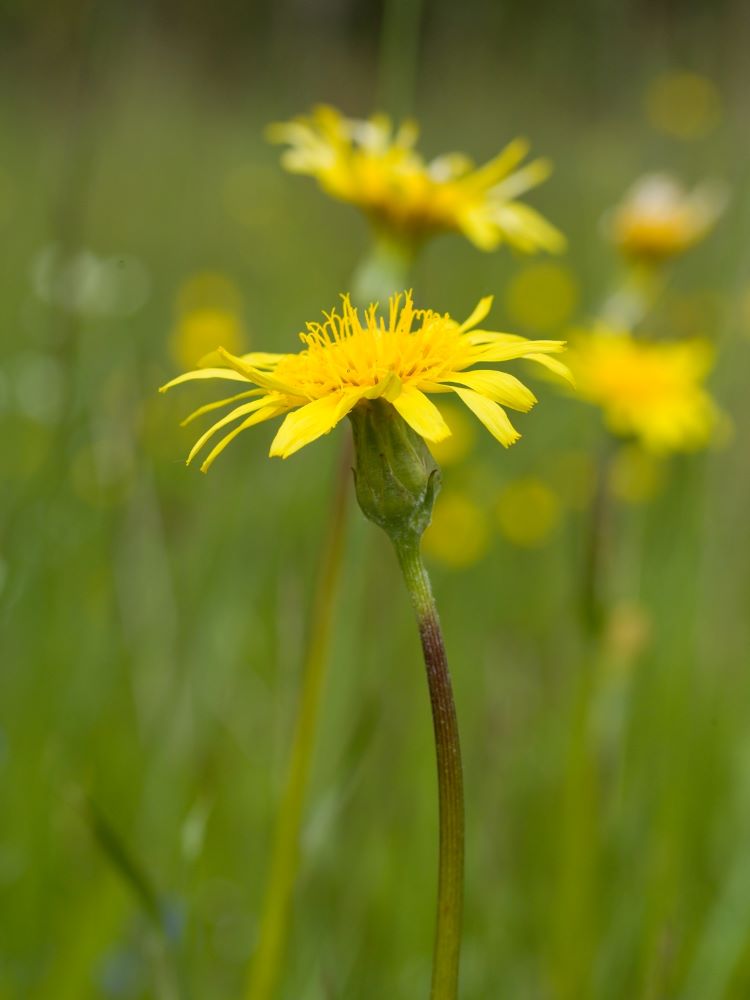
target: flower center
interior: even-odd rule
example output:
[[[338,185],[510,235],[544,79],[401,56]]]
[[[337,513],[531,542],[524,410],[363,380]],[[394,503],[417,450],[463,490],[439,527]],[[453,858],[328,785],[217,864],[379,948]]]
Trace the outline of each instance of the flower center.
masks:
[[[402,383],[438,380],[446,374],[470,363],[466,344],[462,343],[461,330],[456,322],[437,313],[414,310],[408,296],[401,309],[392,306],[388,324],[372,308],[368,310],[362,323],[348,300],[344,301],[343,314],[331,313],[323,324],[308,324],[307,331],[300,335],[306,348],[298,354],[286,356],[278,365],[273,377],[298,395],[314,399],[343,388],[373,387],[394,374]],[[416,329],[411,329],[416,319],[419,323]]]

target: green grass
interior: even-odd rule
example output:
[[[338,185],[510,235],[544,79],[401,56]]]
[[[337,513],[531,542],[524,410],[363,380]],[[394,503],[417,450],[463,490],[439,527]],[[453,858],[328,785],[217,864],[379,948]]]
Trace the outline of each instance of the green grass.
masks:
[[[266,459],[270,429],[244,434],[205,478],[182,464],[193,433],[177,426],[200,391],[154,392],[176,368],[167,351],[177,289],[190,272],[218,269],[240,285],[253,346],[291,348],[296,329],[334,301],[366,247],[366,228],[347,207],[327,203],[310,182],[283,175],[261,137],[264,122],[330,96],[354,111],[368,111],[369,72],[344,61],[326,67],[319,88],[313,64],[227,98],[181,68],[134,49],[127,66],[115,65],[73,126],[66,109],[34,98],[0,104],[5,260],[0,286],[0,365],[7,390],[3,413],[0,727],[0,997],[46,1000],[169,997],[181,981],[195,1000],[238,998],[252,948],[302,657],[307,610],[339,442],[334,434],[285,463]],[[464,745],[468,819],[467,907],[463,983],[465,1000],[744,999],[750,992],[750,729],[747,721],[750,576],[746,523],[750,486],[746,376],[750,345],[739,302],[747,290],[747,146],[733,105],[714,140],[688,147],[654,136],[640,116],[640,81],[593,117],[576,109],[579,81],[551,94],[534,75],[507,100],[513,76],[482,62],[449,92],[431,66],[421,100],[427,150],[464,147],[481,157],[521,130],[558,164],[555,175],[534,200],[571,238],[570,265],[582,290],[578,319],[590,317],[615,278],[616,263],[599,236],[598,218],[642,169],[674,165],[691,177],[718,172],[735,185],[731,210],[708,242],[677,265],[655,324],[668,322],[670,303],[695,323],[699,293],[721,352],[712,388],[735,423],[723,449],[670,464],[666,489],[647,507],[618,510],[612,586],[617,597],[644,606],[652,636],[641,654],[625,664],[610,652],[592,664],[592,690],[581,709],[586,656],[578,633],[577,598],[585,512],[571,511],[539,551],[516,550],[497,534],[485,559],[461,572],[432,567],[454,675]],[[429,707],[411,613],[386,539],[357,514],[351,529],[281,998],[377,1000],[424,995],[429,975],[436,869],[436,809]],[[41,302],[30,283],[31,260],[49,241],[140,259],[150,278],[149,299],[129,317],[84,316]],[[597,414],[539,383],[540,407],[519,422],[525,438],[506,454],[482,437],[468,467],[446,470],[447,483],[478,482],[489,506],[502,485],[525,473],[547,477],[560,452],[596,450],[599,433]],[[488,256],[447,237],[428,248],[414,275],[418,298],[460,316],[488,291],[499,294],[493,318],[505,327],[503,290],[525,262],[504,251]],[[57,422],[42,421],[51,377],[50,362],[63,384]],[[84,805],[93,800],[120,847],[104,849]],[[152,888],[137,892],[123,850]],[[232,204],[247,204],[243,222],[227,211],[227,177]],[[160,913],[143,906],[152,891]]]

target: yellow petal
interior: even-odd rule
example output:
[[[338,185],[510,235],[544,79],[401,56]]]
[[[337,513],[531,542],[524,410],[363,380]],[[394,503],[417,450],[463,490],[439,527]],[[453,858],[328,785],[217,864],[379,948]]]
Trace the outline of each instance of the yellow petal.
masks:
[[[523,337],[519,335],[505,332],[489,331],[480,329],[476,329],[466,336],[466,340],[473,345],[483,345],[493,343],[516,343],[526,341],[530,338]]]
[[[459,397],[474,413],[495,438],[506,447],[516,442],[521,436],[514,428],[504,410],[497,404],[489,400],[470,389],[463,389],[456,387],[455,391]]]
[[[465,331],[474,327],[486,317],[491,309],[494,297],[491,295],[482,298],[477,305],[470,316],[460,325],[460,330]]]
[[[476,370],[468,372],[455,373],[449,376],[446,381],[455,382],[465,386],[496,403],[524,412],[530,410],[537,400],[533,393],[518,379],[509,373],[492,370]]]
[[[457,221],[458,227],[465,237],[479,249],[485,252],[492,252],[501,244],[503,236],[497,224],[488,216],[485,206],[477,207],[458,213]]]
[[[165,392],[169,389],[177,385],[191,380],[210,379],[214,378],[247,382],[248,380],[244,375],[237,371],[227,368],[206,368],[204,369],[194,370],[183,374],[173,379],[159,388],[159,392]]]
[[[308,444],[327,433],[345,416],[361,396],[361,391],[330,394],[309,403],[289,413],[279,429],[271,445],[269,456],[286,458]]]
[[[246,380],[268,390],[294,395],[291,389],[261,370],[248,363],[241,357],[235,356],[223,348],[218,348],[219,353],[228,366],[244,376]]]
[[[557,359],[549,357],[545,354],[532,353],[527,355],[526,358],[541,365],[562,378],[572,386],[575,387],[575,380],[568,366]]]
[[[499,340],[478,349],[473,363],[484,362],[499,362],[532,356],[536,357],[552,353],[559,353],[565,350],[565,342],[559,341],[526,340],[522,338],[516,341],[507,340]]]
[[[425,394],[413,387],[406,387],[392,404],[403,418],[420,436],[429,441],[438,442],[450,436],[451,432],[437,407],[428,398]]]
[[[253,389],[242,393],[203,405],[194,411],[188,416],[182,420],[180,426],[186,426],[194,420],[199,417],[218,408],[243,399],[257,396],[265,392],[261,389]]]
[[[495,210],[494,217],[508,242],[525,252],[533,252],[539,248],[555,253],[562,252],[568,243],[562,233],[528,205],[518,202],[503,203]]]
[[[243,431],[251,426],[258,424],[287,411],[287,405],[269,405],[253,414],[235,428],[220,441],[209,454],[201,466],[201,472],[207,472],[210,467],[221,452]]]
[[[391,371],[374,386],[363,393],[363,398],[372,399],[383,398],[392,403],[402,391],[402,382],[395,372]]]
[[[186,461],[188,465],[203,446],[216,432],[232,422],[248,414],[253,413],[268,405],[271,401],[267,395],[235,408],[205,431],[198,439],[193,446]],[[278,405],[278,400],[273,400],[273,405]]]
[[[507,145],[504,150],[470,175],[467,179],[473,186],[486,189],[494,185],[504,177],[518,164],[523,160],[529,149],[529,142],[523,138],[516,138]]]
[[[491,190],[491,196],[509,200],[513,199],[544,182],[552,172],[552,164],[548,159],[540,158],[530,163],[507,177]]]
[[[274,367],[284,356],[284,354],[264,352],[252,352],[240,356],[242,361],[251,366],[256,367]]]

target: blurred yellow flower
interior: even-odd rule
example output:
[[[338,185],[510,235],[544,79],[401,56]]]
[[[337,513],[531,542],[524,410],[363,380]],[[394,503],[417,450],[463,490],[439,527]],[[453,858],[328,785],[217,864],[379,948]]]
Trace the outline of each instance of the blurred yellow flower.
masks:
[[[512,320],[536,332],[546,332],[562,325],[569,319],[578,302],[579,292],[577,281],[570,269],[551,262],[529,264],[524,267],[511,279],[506,290],[505,302],[508,313]]]
[[[452,568],[459,569],[473,564],[483,557],[489,547],[490,537],[489,521],[486,513],[467,494],[454,490],[445,490],[437,499],[431,524],[423,536],[424,552],[434,560]]]
[[[609,227],[613,241],[624,254],[630,257],[654,263],[663,261],[682,253],[698,243],[711,231],[726,205],[727,195],[725,187],[717,182],[704,182],[689,192],[675,179],[665,174],[645,175],[633,186],[611,215]]]
[[[558,496],[548,485],[538,478],[530,476],[516,480],[504,487],[498,497],[496,508],[497,519],[501,532],[506,539],[519,547],[534,548],[543,546],[557,526],[560,519],[560,501]]]
[[[234,353],[241,353],[245,345],[245,339],[241,322],[237,314],[223,309],[211,308],[201,308],[185,313],[180,316],[172,334],[170,346],[173,357],[181,367],[189,368],[197,366],[203,358],[222,347]]]
[[[431,443],[430,450],[439,465],[443,466],[455,464],[461,461],[469,454],[473,447],[476,439],[475,425],[462,409],[451,404],[441,404],[440,409],[443,416],[451,430],[451,435],[441,441]]]
[[[649,120],[654,127],[666,134],[684,140],[700,139],[708,135],[720,121],[722,113],[722,102],[717,86],[707,77],[689,72],[671,72],[660,75],[653,80],[646,93],[646,109]]]
[[[226,276],[217,272],[205,271],[191,275],[181,284],[176,296],[177,318],[170,340],[170,351],[174,359],[181,367],[190,368],[196,367],[202,359],[222,346],[234,353],[241,353],[246,347],[246,339],[241,317],[242,309],[242,296],[236,285]]]
[[[569,362],[580,397],[602,408],[606,425],[616,435],[635,438],[647,449],[657,453],[694,450],[706,446],[718,426],[719,411],[704,387],[704,382],[713,365],[714,350],[708,341],[696,339],[680,342],[640,342],[630,334],[599,327],[595,331],[577,336],[571,343]]]
[[[376,115],[367,120],[347,118],[331,106],[317,106],[310,115],[268,127],[270,141],[289,145],[281,163],[291,172],[314,176],[326,194],[361,208],[376,226],[412,245],[437,232],[458,231],[479,248],[490,252],[505,241],[522,252],[561,251],[565,245],[564,236],[535,210],[515,199],[548,178],[552,168],[547,160],[539,159],[519,167],[529,149],[526,141],[517,138],[489,162],[478,168],[463,154],[449,153],[428,162],[414,149],[419,132],[415,123],[407,120],[395,131],[388,116]]]
[[[285,458],[333,429],[360,401],[382,398],[426,441],[438,442],[450,436],[451,430],[427,393],[455,393],[506,448],[520,437],[502,406],[526,412],[537,402],[532,392],[513,375],[485,367],[470,370],[474,364],[488,365],[519,358],[529,359],[561,375],[570,376],[566,366],[550,355],[565,349],[561,341],[527,339],[519,336],[476,329],[491,309],[492,297],[482,299],[468,319],[461,325],[446,314],[414,308],[411,293],[392,295],[387,319],[379,315],[376,303],[367,308],[363,320],[345,295],[341,312],[324,313],[324,323],[310,322],[300,338],[305,347],[297,354],[255,353],[237,357],[223,348],[218,352],[226,367],[199,368],[171,380],[160,391],[190,380],[219,379],[243,383],[247,388],[238,394],[200,407],[185,422],[233,402],[243,401],[201,435],[188,456],[188,464],[215,433],[233,423],[237,425],[217,443],[200,467],[205,472],[222,450],[244,429],[283,414],[287,414],[271,445],[270,455]]]
[[[615,453],[609,472],[609,484],[612,494],[628,504],[643,504],[653,499],[663,488],[665,480],[665,468],[658,456],[646,451],[637,444],[625,444]]]

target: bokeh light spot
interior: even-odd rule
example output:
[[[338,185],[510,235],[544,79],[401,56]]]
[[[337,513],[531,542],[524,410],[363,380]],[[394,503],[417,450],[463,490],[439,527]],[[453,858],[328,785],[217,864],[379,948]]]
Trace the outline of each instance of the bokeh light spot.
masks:
[[[452,432],[451,436],[440,442],[431,442],[429,448],[439,465],[444,466],[459,463],[472,451],[476,438],[476,426],[471,417],[458,407],[450,404],[443,404],[439,407],[444,418]]]
[[[447,490],[438,497],[431,524],[424,536],[424,550],[429,557],[451,568],[458,569],[471,565],[481,559],[487,550],[490,538],[489,520],[486,513],[465,493]]]
[[[596,464],[592,454],[583,450],[568,450],[550,458],[549,474],[552,486],[559,496],[563,504],[573,510],[582,511],[587,509],[594,495],[596,484]]]
[[[693,140],[705,137],[716,127],[722,116],[722,101],[718,88],[709,78],[689,71],[659,75],[648,87],[645,100],[647,116],[654,128],[670,136],[685,140]]]
[[[665,483],[665,467],[663,461],[634,444],[628,444],[619,448],[611,464],[609,478],[611,491],[616,497],[624,502],[636,505],[648,503],[660,493]]]
[[[576,278],[570,269],[555,263],[545,262],[527,265],[513,277],[506,288],[505,303],[508,314],[513,321],[532,331],[549,331],[565,323],[571,316],[579,300],[579,288]]]
[[[538,478],[529,476],[515,481],[507,485],[501,492],[497,500],[496,511],[500,531],[507,540],[520,547],[533,548],[543,546],[547,541],[559,523],[561,510],[560,499],[551,487]]]
[[[243,303],[242,295],[236,284],[227,276],[220,272],[208,271],[202,271],[194,274],[185,279],[180,286],[177,293],[177,305],[179,310],[186,312],[208,307],[223,309],[227,311],[240,312]]]

